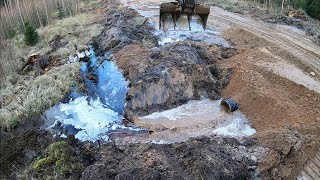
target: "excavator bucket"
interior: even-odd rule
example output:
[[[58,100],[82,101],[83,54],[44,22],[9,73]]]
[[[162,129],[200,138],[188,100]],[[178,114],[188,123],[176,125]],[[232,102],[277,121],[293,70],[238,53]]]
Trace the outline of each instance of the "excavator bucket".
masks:
[[[205,30],[206,28],[207,20],[210,12],[210,8],[209,6],[201,5],[196,3],[196,0],[178,0],[175,2],[162,3],[160,6],[160,9],[159,28],[165,31],[170,30],[197,30],[201,29]]]

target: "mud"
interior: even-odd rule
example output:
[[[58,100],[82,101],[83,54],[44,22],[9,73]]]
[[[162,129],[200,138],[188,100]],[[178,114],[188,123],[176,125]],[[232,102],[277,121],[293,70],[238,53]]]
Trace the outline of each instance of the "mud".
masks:
[[[262,174],[265,179],[292,179],[296,178],[300,171],[307,162],[309,158],[313,158],[317,151],[319,146],[319,103],[318,82],[315,77],[310,81],[310,77],[302,66],[293,65],[292,60],[299,61],[299,59],[289,52],[282,49],[273,43],[268,41],[245,30],[239,28],[235,28],[225,32],[224,37],[232,37],[240,49],[238,54],[232,57],[222,65],[229,67],[234,67],[234,72],[229,83],[222,94],[226,96],[234,97],[238,102],[241,102],[240,110],[246,114],[253,126],[257,131],[257,136],[260,145],[269,149],[260,167]],[[260,65],[267,62],[273,64],[283,64],[282,66],[276,65],[277,68],[283,68],[280,72],[276,70]],[[288,73],[294,72],[301,76],[290,76],[290,78],[282,74],[290,69]],[[308,80],[307,84],[302,82]],[[312,67],[317,69],[317,66]]]
[[[97,162],[86,168],[82,174],[81,179],[248,179],[254,172],[251,170],[257,165],[255,157],[248,152],[256,152],[251,146],[255,143],[251,140],[247,140],[241,143],[235,139],[207,138],[196,138],[184,143],[164,145],[156,144],[139,144],[127,146],[119,146],[105,145],[101,147],[101,151],[96,156]]]
[[[127,98],[126,112],[130,114],[145,115],[153,112],[172,108],[187,102],[188,100],[197,99],[201,97],[209,97],[213,99],[220,99],[220,91],[228,82],[228,78],[232,71],[228,69],[224,70],[215,65],[215,62],[222,58],[231,56],[229,53],[223,53],[228,51],[233,48],[220,48],[213,46],[204,45],[200,43],[188,42],[183,42],[160,47],[149,48],[150,43],[157,43],[155,37],[152,33],[153,30],[148,23],[137,25],[133,21],[139,17],[132,9],[122,9],[115,11],[110,11],[107,15],[105,29],[102,35],[95,39],[95,41],[101,51],[105,52],[111,49],[115,53],[116,63],[123,72],[126,78],[130,83],[130,89]]]
[[[101,54],[108,51],[116,54],[116,62],[130,82],[130,91],[127,97],[127,117],[132,121],[136,115],[145,115],[160,110],[169,109],[185,103],[189,100],[207,97],[214,99],[220,98],[221,90],[228,82],[231,70],[227,68],[223,69],[215,64],[225,57],[231,57],[236,51],[231,48],[222,48],[215,46],[202,45],[201,43],[189,42],[183,42],[149,49],[157,45],[158,40],[153,33],[153,27],[134,11],[121,7],[117,3],[105,2],[109,5],[104,32],[98,37],[93,40]],[[255,142],[241,143],[234,139],[227,139],[212,137],[208,138],[202,137],[181,144],[165,145],[146,144],[126,145],[121,146],[109,144],[96,148],[90,144],[90,152],[86,151],[88,145],[79,143],[71,137],[65,140],[72,146],[73,154],[84,167],[89,166],[81,175],[84,180],[98,175],[102,178],[116,177],[121,179],[125,177],[142,178],[159,177],[170,178],[187,176],[191,178],[203,177],[237,179],[245,179],[250,176],[256,171],[257,161],[255,157],[252,162],[249,150]],[[52,143],[61,139],[53,139],[51,134],[39,129],[39,125],[33,125],[15,134],[1,134],[1,153],[10,152],[1,155],[1,164],[13,164],[6,166],[0,166],[5,173],[1,178],[18,178],[17,173],[26,172],[32,177],[41,178],[54,177],[53,171],[47,171],[35,172],[31,165],[38,159],[45,157],[47,147]],[[147,161],[143,158],[139,158],[141,153],[148,153],[151,158],[154,154],[166,167],[158,166],[156,160]],[[53,48],[62,46],[60,37],[51,43]],[[62,178],[79,178],[79,171]],[[55,164],[49,164],[48,169],[52,169]],[[114,162],[101,166],[102,162]],[[156,155],[153,151],[159,151],[161,156]],[[120,167],[118,163],[128,164]],[[141,162],[141,166],[137,166],[136,162]],[[12,139],[17,143],[12,146]],[[238,153],[239,149],[243,150],[242,154]],[[105,159],[106,152],[109,156]],[[96,161],[95,165],[89,165]],[[180,165],[186,167],[181,169]],[[97,145],[101,144],[98,140]],[[232,153],[233,157],[228,155]],[[17,167],[19,171],[15,172]]]

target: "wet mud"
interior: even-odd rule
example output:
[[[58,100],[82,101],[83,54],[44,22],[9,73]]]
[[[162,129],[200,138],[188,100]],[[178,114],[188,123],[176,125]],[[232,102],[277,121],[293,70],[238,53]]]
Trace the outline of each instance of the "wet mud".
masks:
[[[247,179],[255,173],[254,169],[257,164],[257,158],[248,152],[256,152],[253,148],[254,141],[250,140],[246,140],[241,143],[238,140],[230,138],[206,138],[201,138],[191,139],[184,143],[160,145],[162,144],[138,144],[127,146],[118,146],[106,145],[102,146],[100,152],[96,155],[97,162],[86,168],[82,174],[81,179],[239,179]]]

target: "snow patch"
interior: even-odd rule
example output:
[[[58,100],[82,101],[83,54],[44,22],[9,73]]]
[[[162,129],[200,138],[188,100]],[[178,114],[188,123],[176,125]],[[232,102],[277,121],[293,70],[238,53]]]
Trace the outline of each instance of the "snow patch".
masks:
[[[56,111],[55,119],[63,124],[71,125],[75,128],[81,130],[75,134],[76,138],[82,141],[94,141],[107,138],[107,131],[111,129],[113,130],[117,128],[122,128],[122,125],[120,124],[121,116],[116,112],[110,109],[106,108],[99,98],[92,100],[87,100],[89,97],[83,96],[73,100],[66,104],[58,104],[56,108],[60,111]],[[46,114],[51,114],[50,109]]]

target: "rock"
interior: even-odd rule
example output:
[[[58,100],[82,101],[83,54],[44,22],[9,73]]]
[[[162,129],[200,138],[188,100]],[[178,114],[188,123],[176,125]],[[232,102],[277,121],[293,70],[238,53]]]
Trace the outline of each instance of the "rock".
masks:
[[[310,72],[310,74],[314,77],[316,75],[315,72]]]

